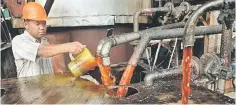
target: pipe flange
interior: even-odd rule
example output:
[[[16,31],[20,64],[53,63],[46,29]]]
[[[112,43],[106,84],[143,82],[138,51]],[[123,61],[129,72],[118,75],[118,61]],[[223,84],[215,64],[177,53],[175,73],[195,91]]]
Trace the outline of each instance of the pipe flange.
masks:
[[[190,7],[191,5],[187,2],[183,2],[179,5],[181,6],[185,6],[186,8],[187,9],[183,12],[188,13],[190,11]]]
[[[169,12],[166,13],[169,15],[173,13],[174,5],[173,3],[169,2],[167,2],[164,6],[164,7],[168,7],[169,8]]]

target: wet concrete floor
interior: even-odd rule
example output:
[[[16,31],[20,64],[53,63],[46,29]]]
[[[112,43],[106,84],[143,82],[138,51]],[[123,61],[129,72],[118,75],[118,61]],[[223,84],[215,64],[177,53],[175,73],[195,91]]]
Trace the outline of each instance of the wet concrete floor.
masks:
[[[74,79],[73,75],[69,73],[62,74],[52,74],[36,76],[32,77],[20,78],[13,78],[5,80],[1,80],[1,103],[4,104],[169,104],[180,103],[181,97],[181,87],[180,83],[181,81],[181,77],[167,77],[162,79],[156,80],[153,86],[145,86],[143,82],[132,84],[128,92],[129,92],[128,97],[120,98],[115,98],[114,96],[116,88],[110,88],[103,85],[97,85],[90,81],[84,79],[78,78]],[[235,100],[227,96],[222,95],[206,89],[202,87],[198,87],[194,85],[191,85],[191,94],[189,98],[189,103],[196,104],[235,104]]]

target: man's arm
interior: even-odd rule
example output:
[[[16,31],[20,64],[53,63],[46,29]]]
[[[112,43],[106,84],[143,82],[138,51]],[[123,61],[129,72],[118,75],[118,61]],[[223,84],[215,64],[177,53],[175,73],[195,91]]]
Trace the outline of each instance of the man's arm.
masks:
[[[70,42],[72,43],[58,44],[41,44],[38,49],[37,55],[41,57],[50,57],[54,56],[58,54],[67,53],[71,53],[76,54],[80,53],[85,46],[83,45],[79,42]]]

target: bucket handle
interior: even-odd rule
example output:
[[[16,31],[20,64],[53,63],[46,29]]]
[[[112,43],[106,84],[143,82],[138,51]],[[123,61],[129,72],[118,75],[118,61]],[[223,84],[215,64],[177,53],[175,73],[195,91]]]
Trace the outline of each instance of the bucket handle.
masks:
[[[71,61],[75,59],[75,58],[72,53],[69,53],[69,58],[70,56]],[[81,52],[87,47],[85,45]]]
[[[69,57],[71,60],[71,61],[75,59],[75,58],[72,53],[69,53]]]

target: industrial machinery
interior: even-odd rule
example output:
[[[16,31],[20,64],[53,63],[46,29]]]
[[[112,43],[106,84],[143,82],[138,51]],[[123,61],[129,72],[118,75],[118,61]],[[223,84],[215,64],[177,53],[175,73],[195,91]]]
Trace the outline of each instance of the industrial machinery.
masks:
[[[41,75],[33,77],[4,79],[1,82],[2,87],[1,94],[2,103],[45,103],[49,104],[58,103],[78,103],[125,104],[134,104],[138,103],[145,104],[156,104],[179,103],[186,104],[190,103],[195,104],[235,104],[235,99],[229,97],[224,95],[226,82],[229,80],[235,93],[235,86],[234,82],[235,76],[235,37],[234,33],[235,29],[234,25],[235,21],[235,0],[229,0],[158,0],[144,1],[134,0],[133,3],[127,1],[128,5],[121,5],[126,1],[122,1],[97,0],[101,3],[110,4],[111,11],[104,10],[96,6],[98,15],[92,12],[87,14],[78,10],[88,7],[74,7],[76,10],[71,18],[56,17],[59,15],[55,11],[55,6],[60,4],[56,1],[50,2],[47,0],[45,6],[48,13],[52,12],[49,22],[49,27],[60,27],[80,26],[82,30],[92,29],[101,26],[98,30],[103,29],[108,29],[104,37],[100,38],[99,43],[95,46],[90,48],[97,48],[94,52],[97,62],[99,66],[94,70],[87,73],[86,75],[90,75],[101,84],[97,85],[82,78],[71,79],[74,77],[68,72],[63,74]],[[133,48],[132,52],[128,49],[126,53],[111,55],[115,53],[121,53],[118,49],[114,50],[119,45],[126,45],[126,48]],[[131,30],[128,32],[115,32],[126,24]],[[215,38],[215,40],[219,40],[221,44],[211,41],[212,36],[219,36],[221,33],[221,38]],[[20,28],[19,22],[16,18],[13,23],[16,28]],[[124,58],[129,51],[128,59],[121,61],[112,59]],[[134,3],[141,3],[145,8],[138,8]],[[123,7],[120,11],[116,11],[116,7]],[[102,25],[113,25],[113,27],[105,27]],[[69,38],[77,38],[72,34]],[[77,3],[86,3],[82,1],[78,0]],[[63,15],[68,15],[64,10]],[[216,46],[211,48],[211,43]],[[214,18],[211,14],[217,14]],[[74,31],[69,32],[71,35]],[[95,11],[90,9],[87,11]],[[62,20],[64,22],[58,23]],[[78,14],[82,15],[81,18]]]

